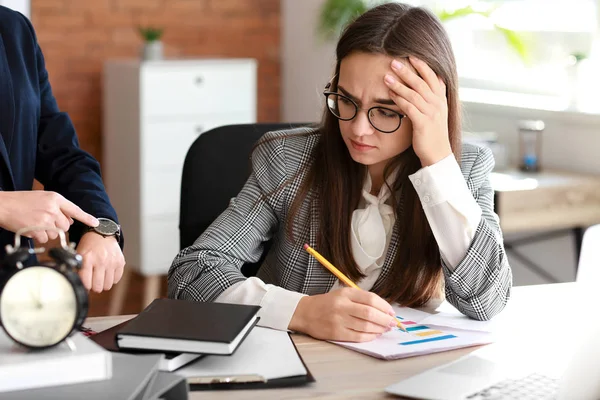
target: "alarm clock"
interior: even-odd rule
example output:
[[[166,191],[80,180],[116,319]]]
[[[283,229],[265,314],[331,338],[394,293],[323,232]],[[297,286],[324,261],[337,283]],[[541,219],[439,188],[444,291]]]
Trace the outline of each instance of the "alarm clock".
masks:
[[[15,342],[30,349],[45,349],[55,346],[68,338],[73,331],[80,329],[88,313],[88,293],[78,275],[82,265],[82,256],[76,253],[74,243],[67,245],[65,234],[61,229],[45,227],[28,227],[15,232],[15,246],[6,245],[6,257],[1,264],[8,276],[0,284],[0,322],[7,335]],[[45,248],[21,248],[21,235],[26,232],[36,230],[55,231],[59,234],[61,247],[48,249],[48,254],[52,261],[36,262],[34,266],[24,266],[33,254],[45,252]]]

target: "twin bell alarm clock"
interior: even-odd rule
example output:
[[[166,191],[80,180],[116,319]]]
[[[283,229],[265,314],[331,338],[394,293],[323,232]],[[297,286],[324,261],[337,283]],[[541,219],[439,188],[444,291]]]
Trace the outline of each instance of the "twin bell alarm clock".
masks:
[[[28,227],[15,232],[15,246],[7,245],[5,258],[1,261],[0,302],[0,322],[7,335],[18,344],[30,349],[45,349],[55,346],[68,338],[71,333],[81,327],[88,313],[88,293],[78,275],[82,265],[82,256],[76,253],[74,243],[67,244],[64,231],[56,228],[42,227]],[[24,233],[37,230],[54,231],[58,232],[60,239],[60,247],[48,249],[49,261],[31,263],[32,255],[45,252],[45,248],[30,248],[21,246],[21,237]]]

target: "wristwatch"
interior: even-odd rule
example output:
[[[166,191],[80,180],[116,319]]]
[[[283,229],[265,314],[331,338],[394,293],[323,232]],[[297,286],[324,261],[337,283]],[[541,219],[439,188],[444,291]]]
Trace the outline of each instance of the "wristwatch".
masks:
[[[88,232],[92,231],[97,233],[104,237],[114,236],[120,243],[121,229],[120,225],[113,221],[107,218],[100,217],[96,219],[99,221],[99,225],[95,227],[89,227]]]

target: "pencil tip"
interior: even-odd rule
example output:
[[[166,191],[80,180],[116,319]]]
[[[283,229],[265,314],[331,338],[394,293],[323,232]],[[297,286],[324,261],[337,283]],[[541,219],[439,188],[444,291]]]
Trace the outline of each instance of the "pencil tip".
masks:
[[[303,246],[306,251],[309,247],[309,245],[308,244],[304,244],[304,246]]]

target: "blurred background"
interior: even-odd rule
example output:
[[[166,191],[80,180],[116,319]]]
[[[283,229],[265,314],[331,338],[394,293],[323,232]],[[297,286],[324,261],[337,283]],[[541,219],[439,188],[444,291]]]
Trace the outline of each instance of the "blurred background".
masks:
[[[45,57],[53,90],[60,107],[72,117],[82,147],[101,161],[107,188],[121,220],[125,235],[129,277],[108,293],[92,294],[90,315],[138,312],[150,299],[166,294],[166,271],[179,248],[178,227],[181,172],[186,151],[198,136],[217,126],[238,123],[271,122],[309,123],[319,121],[323,110],[322,89],[331,76],[334,64],[335,42],[342,26],[378,1],[349,0],[0,0],[0,4],[21,11],[32,21]],[[405,1],[430,8],[442,20],[452,40],[459,71],[464,117],[464,139],[492,147],[497,163],[492,181],[516,285],[571,281],[575,277],[582,232],[589,226],[600,222],[600,56],[600,1],[594,0]]]

